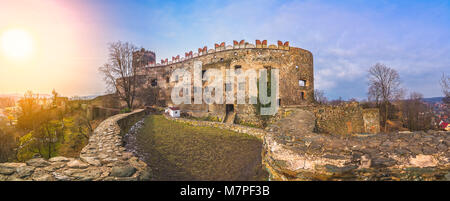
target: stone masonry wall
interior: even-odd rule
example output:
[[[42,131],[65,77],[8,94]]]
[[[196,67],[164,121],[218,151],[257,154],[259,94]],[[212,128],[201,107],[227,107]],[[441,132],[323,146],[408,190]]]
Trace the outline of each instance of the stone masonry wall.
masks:
[[[351,103],[344,103],[336,106],[322,105],[314,107],[308,108],[315,114],[316,118],[316,131],[320,133],[324,133],[344,135],[358,133],[379,133],[379,113],[378,109],[364,109],[356,102]]]
[[[135,123],[137,119],[142,118],[145,114],[145,110],[141,109],[125,114],[118,114],[103,121],[94,131],[89,140],[88,145],[83,148],[79,158],[68,158],[60,156],[51,158],[48,160],[41,158],[30,159],[24,163],[0,163],[0,181],[19,181],[23,180],[34,181],[80,181],[123,180],[127,181],[146,180],[150,179],[149,169],[145,163],[141,161],[131,153],[124,150],[121,133]]]
[[[369,133],[379,133],[380,131],[380,118],[379,109],[377,108],[369,108],[363,110],[363,116],[365,131]]]
[[[175,82],[170,82],[170,77],[176,69],[185,69],[192,73],[193,71],[193,65],[195,61],[202,61],[202,70],[213,69],[221,71],[225,81],[226,69],[239,69],[244,71],[253,70],[257,72],[261,69],[279,69],[280,75],[279,79],[280,83],[279,88],[279,101],[282,106],[291,105],[304,105],[313,102],[314,92],[313,54],[307,50],[295,47],[290,47],[288,42],[275,45],[263,45],[257,39],[256,45],[243,41],[237,44],[231,45],[225,45],[225,43],[221,43],[222,46],[217,46],[213,49],[208,49],[206,46],[197,53],[186,53],[184,57],[172,57],[172,61],[167,60],[162,60],[160,64],[153,64],[146,67],[139,74],[145,76],[146,83],[142,85],[142,88],[152,87],[161,89],[158,97],[159,101],[164,102],[162,105],[173,105],[171,98],[171,92]],[[201,117],[214,116],[218,118],[223,118],[226,114],[226,104],[204,104],[183,104],[175,105],[183,111],[192,113],[192,116]],[[234,104],[234,110],[236,113],[236,118],[243,123],[250,124],[259,124],[254,119],[253,108]],[[239,86],[236,80],[233,86],[235,91]],[[245,86],[246,95],[248,93],[248,86]],[[191,93],[197,90],[192,86]],[[143,101],[139,101],[143,104],[151,105]],[[204,82],[203,88],[209,83]],[[152,83],[158,83],[153,87]]]
[[[177,118],[165,117],[174,121],[187,123],[196,126],[214,127],[252,135],[262,140],[263,145],[262,156],[263,162],[270,175],[270,180],[310,180],[333,179],[334,176],[352,174],[350,179],[365,180],[402,179],[400,180],[427,179],[425,174],[416,172],[433,171],[431,180],[442,179],[450,180],[449,168],[450,154],[450,138],[447,132],[380,134],[364,136],[353,135],[343,138],[338,136],[313,133],[314,114],[310,111],[299,109],[291,109],[286,117],[275,123],[266,129],[261,129],[232,124]],[[137,110],[131,113],[116,115],[105,120],[96,128],[87,145],[82,151],[79,158],[54,157],[47,160],[40,158],[35,158],[22,163],[0,163],[0,181],[13,181],[28,180],[39,181],[76,180],[80,181],[123,180],[150,180],[150,175],[148,166],[124,148],[121,133],[145,115],[146,110]],[[401,172],[393,176],[386,176],[387,172],[391,175],[395,170]],[[413,175],[402,173],[413,170]]]
[[[315,120],[315,115],[310,111],[298,108],[293,110],[290,114],[281,120],[269,126],[264,141],[265,153],[263,159],[271,175],[272,180],[391,180],[440,180],[445,179],[450,180],[450,146],[450,139],[449,132],[440,132],[432,131],[426,132],[378,134],[331,135],[313,132],[314,126],[310,126]]]
[[[253,136],[257,137],[259,139],[263,140],[265,135],[268,133],[265,130],[257,128],[249,127],[236,124],[230,124],[218,122],[208,121],[201,121],[189,119],[181,118],[174,118],[167,115],[164,115],[164,117],[170,120],[178,122],[186,123],[190,125],[197,126],[213,127],[223,129],[225,129],[240,133],[244,133]]]
[[[293,108],[286,112],[286,117],[264,129],[253,128],[240,125],[178,118],[165,117],[171,120],[197,126],[204,126],[225,129],[258,137],[263,142],[262,161],[270,175],[269,180],[341,180],[345,178],[352,180],[413,180],[417,179],[422,180],[450,179],[449,167],[449,140],[448,133],[442,132],[399,134],[374,134],[365,136],[351,135],[346,137],[316,133],[313,132],[314,113],[307,110]]]

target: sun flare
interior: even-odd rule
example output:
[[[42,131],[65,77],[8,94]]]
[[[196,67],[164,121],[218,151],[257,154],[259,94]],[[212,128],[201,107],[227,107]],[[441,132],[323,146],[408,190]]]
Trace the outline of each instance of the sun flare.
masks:
[[[33,43],[31,35],[27,32],[23,30],[17,29],[6,30],[2,35],[1,40],[2,49],[5,56],[12,59],[19,60],[27,59],[30,55],[32,51],[33,47]]]

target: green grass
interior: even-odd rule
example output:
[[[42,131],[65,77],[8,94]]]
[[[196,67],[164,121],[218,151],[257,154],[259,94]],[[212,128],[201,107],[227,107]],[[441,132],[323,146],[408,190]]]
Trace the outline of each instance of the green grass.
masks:
[[[123,113],[128,113],[132,111],[130,108],[125,108],[121,110],[120,111],[121,115]]]
[[[145,120],[145,126],[137,136],[137,146],[138,150],[146,155],[144,160],[152,169],[152,174],[156,180],[267,180],[268,175],[263,169],[261,163],[261,158],[262,142],[255,137],[222,129],[207,127],[199,127],[172,121],[166,119],[160,115],[152,115]]]
[[[199,121],[208,121],[217,122],[221,122],[221,119],[217,117],[213,116],[201,117],[196,117],[190,116],[185,118],[196,120]]]

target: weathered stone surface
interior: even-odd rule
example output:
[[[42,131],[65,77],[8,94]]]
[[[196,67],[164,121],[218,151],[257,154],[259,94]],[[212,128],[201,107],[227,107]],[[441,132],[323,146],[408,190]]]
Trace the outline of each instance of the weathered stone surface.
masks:
[[[296,122],[300,122],[296,119],[291,119],[287,117],[269,126],[264,142],[266,147],[265,160],[267,169],[271,170],[272,179],[277,180],[305,179],[305,177],[298,175],[294,177],[285,170],[293,170],[288,161],[298,161],[305,164],[310,163],[312,168],[307,170],[314,174],[324,174],[331,171],[335,173],[344,171],[340,171],[342,167],[354,166],[349,164],[355,164],[359,168],[348,172],[355,178],[352,178],[364,180],[364,174],[360,174],[361,171],[386,171],[388,167],[390,171],[397,171],[398,177],[372,176],[377,174],[371,173],[370,179],[379,180],[385,179],[390,180],[400,179],[403,180],[409,180],[410,178],[401,174],[403,167],[440,167],[445,169],[449,169],[450,154],[447,154],[446,144],[444,140],[448,134],[441,132],[428,132],[428,135],[418,132],[405,133],[399,134],[394,133],[388,134],[357,134],[343,137],[310,132],[298,129],[304,125],[297,123],[292,124],[288,121]],[[435,178],[439,178],[439,171],[435,171],[427,174],[432,175],[435,173]],[[426,152],[433,155],[433,157],[428,157],[419,156]],[[310,149],[318,144],[322,144],[322,149]],[[290,137],[295,142],[290,146],[279,146],[282,144],[291,144]],[[301,116],[295,114],[298,110],[294,110],[295,112],[291,116],[296,118]],[[284,163],[277,163],[278,159],[285,158]],[[325,167],[326,172],[322,172],[323,170],[317,167]],[[439,154],[442,157],[434,157]],[[418,159],[415,155],[419,155]]]
[[[71,160],[71,159],[65,157],[59,156],[51,158],[47,161],[52,162],[67,162]]]
[[[15,174],[8,176],[9,177],[5,180],[8,181],[29,181],[26,179],[24,179],[17,176],[17,174]]]
[[[395,148],[394,153],[395,153],[399,155],[405,155],[410,153],[408,150],[400,148],[396,149]]]
[[[0,174],[0,181],[4,181],[8,180],[8,176],[3,174]]]
[[[144,171],[140,173],[138,177],[138,180],[143,181],[147,181],[151,180],[151,176],[153,176],[149,173],[151,172],[145,171]],[[450,175],[449,176],[450,178]]]
[[[311,108],[311,111],[313,111],[317,119],[314,125],[315,125],[318,132],[345,135],[357,133],[377,133],[379,130],[379,113],[377,109],[369,109],[371,110],[364,109],[356,102],[352,102],[350,103],[345,103],[338,105],[322,105]],[[390,146],[390,141],[386,141],[384,146]]]
[[[43,174],[38,176],[33,177],[33,180],[36,181],[52,181],[56,180],[51,176],[53,175],[47,174]]]
[[[372,165],[372,161],[368,155],[363,155],[362,157],[361,155],[360,164],[360,168],[370,168]]]
[[[44,159],[42,158],[33,158],[35,159],[31,159],[27,161],[26,162],[27,165],[35,167],[44,167],[50,165],[50,163]]]
[[[379,168],[392,166],[395,165],[396,161],[396,160],[386,157],[375,157],[377,158],[373,158],[371,162],[371,167]]]
[[[447,146],[443,143],[439,144],[437,147],[438,151],[442,152],[447,150]]]
[[[407,149],[411,152],[415,154],[423,154],[422,149],[420,146],[416,145],[411,145],[413,146],[409,146]]]
[[[63,174],[57,172],[53,172],[52,174],[57,181],[68,181],[72,180],[72,177],[67,176]]]
[[[29,166],[22,166],[17,168],[17,173],[18,177],[22,178],[27,177],[33,174],[33,173],[35,169],[35,167]]]
[[[15,168],[6,167],[2,166],[0,166],[0,174],[9,175],[14,173],[15,172]]]
[[[331,165],[327,164],[326,166],[325,164],[325,169],[326,167],[327,171],[334,173],[338,173],[340,174],[348,172],[353,170],[357,168],[357,166],[348,166],[340,167],[333,165]]]
[[[4,164],[0,164],[0,174],[3,174],[7,175],[14,174],[12,173],[16,172],[16,170],[17,168],[25,166],[27,164],[21,163],[2,163]]]
[[[107,165],[111,163],[117,162],[118,160],[118,158],[105,158],[100,160],[101,164],[106,164]]]
[[[49,173],[48,172],[41,169],[35,169],[35,170],[31,177],[33,181],[53,181],[55,180],[53,176]]]
[[[98,168],[89,168],[87,169],[68,169],[63,172],[64,175],[71,176],[69,177],[74,179],[72,180],[89,181],[94,180],[102,175],[102,170]]]
[[[67,165],[69,168],[84,169],[90,166],[88,165],[90,164],[88,164],[76,159],[76,160],[71,161],[67,163]]]
[[[437,152],[437,149],[430,146],[424,146],[422,149],[424,154],[427,155],[433,154]]]
[[[450,173],[448,173],[444,176],[446,181],[450,181]]]
[[[111,176],[120,177],[129,177],[133,175],[136,171],[136,168],[128,165],[126,166],[113,167],[111,172]]]
[[[437,166],[438,162],[434,157],[430,155],[426,155],[420,154],[415,157],[411,157],[409,163],[414,166],[423,168],[424,167],[432,167]]]
[[[125,152],[122,154],[122,158],[125,160],[126,160],[130,159],[133,155],[133,154],[129,152]]]
[[[101,166],[101,164],[100,160],[99,160],[95,157],[91,157],[81,156],[81,158],[80,156],[81,160],[91,165],[97,166]]]
[[[341,155],[330,154],[326,154],[322,157],[332,159],[345,159],[347,158]]]

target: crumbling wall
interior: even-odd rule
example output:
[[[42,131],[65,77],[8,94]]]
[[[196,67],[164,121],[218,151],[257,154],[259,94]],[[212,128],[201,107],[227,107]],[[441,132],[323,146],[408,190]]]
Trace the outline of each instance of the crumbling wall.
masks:
[[[257,114],[256,109],[254,105],[247,104],[245,105],[237,105],[236,115],[235,122],[237,124],[250,126],[255,127],[262,127],[263,124],[261,120]]]
[[[375,133],[379,132],[378,109],[364,110],[357,102],[345,103],[336,106],[324,105],[310,108],[314,113],[316,117],[316,132],[320,133],[339,134],[341,135],[359,133]]]
[[[364,109],[363,112],[364,127],[366,132],[369,133],[379,133],[380,131],[380,118],[379,109],[377,108],[370,108],[368,109]]]
[[[147,82],[141,87],[159,87],[161,91],[159,99],[169,105],[174,105],[171,101],[171,92],[175,83],[169,81],[173,71],[177,69],[183,68],[192,73],[194,61],[201,61],[203,65],[203,70],[212,69],[221,70],[225,79],[227,69],[255,70],[257,73],[259,69],[269,68],[274,69],[279,69],[280,74],[279,81],[279,91],[280,103],[282,106],[291,105],[304,105],[313,102],[314,93],[313,64],[313,56],[311,52],[303,49],[289,46],[289,42],[282,43],[280,40],[277,45],[268,45],[266,40],[262,41],[256,40],[256,45],[243,41],[234,41],[233,45],[226,45],[224,42],[216,45],[214,49],[208,49],[206,46],[198,49],[198,53],[186,52],[185,57],[176,56],[172,57],[172,62],[164,58],[161,63],[148,65],[140,74],[146,76]],[[225,114],[225,103],[221,104],[191,104],[177,105],[184,112],[189,113],[197,117],[214,116],[222,118]],[[236,118],[241,121],[254,124],[258,124],[254,119],[254,114],[247,114],[252,111],[251,106],[240,106],[235,104]],[[157,79],[157,86],[151,86],[151,81]],[[236,80],[234,86],[235,91],[239,87]],[[246,96],[248,96],[248,83],[247,81]],[[192,83],[191,94],[195,90]],[[300,82],[304,83],[301,87]]]

